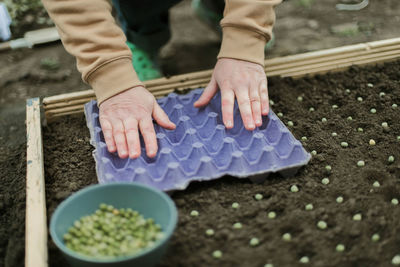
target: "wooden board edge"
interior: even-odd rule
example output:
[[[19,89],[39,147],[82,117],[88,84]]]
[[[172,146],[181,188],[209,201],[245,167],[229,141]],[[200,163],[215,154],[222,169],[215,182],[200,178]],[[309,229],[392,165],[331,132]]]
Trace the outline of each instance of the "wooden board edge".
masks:
[[[42,137],[41,127],[40,98],[27,99],[26,110],[27,144],[26,191],[26,208],[25,231],[25,267],[48,267],[48,254],[47,239],[48,241],[46,206],[45,191],[44,168]]]

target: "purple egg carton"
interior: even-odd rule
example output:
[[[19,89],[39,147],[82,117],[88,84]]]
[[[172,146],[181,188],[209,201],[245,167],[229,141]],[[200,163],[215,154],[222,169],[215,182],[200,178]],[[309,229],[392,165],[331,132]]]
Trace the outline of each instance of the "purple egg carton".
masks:
[[[239,109],[236,103],[234,109],[234,128],[227,130],[224,126],[222,121],[220,92],[213,98],[209,105],[202,109],[194,108],[193,104],[201,95],[203,89],[196,89],[185,95],[180,95],[172,93],[166,97],[156,100],[176,125],[176,129],[171,132],[154,123],[159,149],[156,158],[148,158],[145,152],[143,138],[140,139],[142,149],[140,158],[134,159],[120,159],[116,153],[108,153],[99,121],[99,112],[96,101],[91,101],[85,105],[85,113],[91,137],[91,143],[95,148],[93,154],[96,164],[96,169],[99,182],[104,183],[122,181],[139,182],[166,191],[185,189],[191,181],[199,181],[216,179],[225,175],[229,175],[237,177],[248,177],[255,182],[262,182],[272,173],[278,172],[285,177],[294,175],[300,167],[307,164],[311,156],[293,136],[285,126],[271,110],[268,116],[263,117],[263,125],[250,132],[244,128]]]

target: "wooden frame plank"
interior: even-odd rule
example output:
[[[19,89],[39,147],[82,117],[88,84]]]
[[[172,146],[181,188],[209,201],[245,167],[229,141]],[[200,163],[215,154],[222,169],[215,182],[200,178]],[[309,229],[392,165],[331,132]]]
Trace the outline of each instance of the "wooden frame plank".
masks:
[[[40,108],[40,102],[39,98],[27,99],[26,112],[27,140],[27,165],[26,188],[26,203],[25,248],[25,267],[48,267],[47,235],[47,225],[45,191],[43,153]]]
[[[331,71],[336,71],[343,70],[353,65],[361,65],[377,63],[400,58],[400,37],[384,40],[345,46],[288,56],[270,59],[265,60],[265,70],[268,77],[272,76],[291,77],[298,78],[307,75],[322,74]],[[191,89],[206,86],[211,78],[212,70],[205,70],[186,74],[178,75],[167,78],[162,78],[144,82],[147,89],[157,97],[161,97],[175,90]],[[70,114],[82,112],[84,103],[96,98],[93,90],[87,90],[85,91],[77,92],[49,97],[43,99],[43,104],[46,118],[49,122],[52,118]]]

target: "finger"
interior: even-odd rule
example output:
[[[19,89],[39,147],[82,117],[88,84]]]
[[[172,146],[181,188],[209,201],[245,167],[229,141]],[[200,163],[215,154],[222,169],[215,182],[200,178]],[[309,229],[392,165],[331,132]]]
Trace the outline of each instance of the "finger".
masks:
[[[229,87],[228,89],[225,84],[221,91],[221,102],[223,119],[224,125],[225,123],[226,128],[231,129],[234,125],[233,120],[233,116],[234,102],[235,96],[233,90]]]
[[[152,158],[156,156],[157,150],[158,148],[156,136],[154,129],[154,128],[151,117],[143,119],[139,122],[139,127],[143,137],[145,143],[146,149],[146,153],[148,157]]]
[[[113,131],[111,123],[107,120],[109,119],[101,119],[100,117],[100,123],[103,133],[104,138],[109,152],[112,153],[116,152],[117,150],[113,135]]]
[[[158,103],[155,103],[155,105],[153,111],[153,117],[158,124],[163,127],[168,129],[172,130],[176,128],[176,125],[172,122],[171,122],[169,118],[162,108],[160,107]]]
[[[194,107],[198,107],[196,108],[202,107],[208,104],[217,92],[218,90],[218,85],[215,79],[212,76],[212,78],[208,85],[204,90],[202,94],[198,100],[194,103]]]
[[[116,145],[119,157],[121,158],[125,158],[128,157],[128,153],[126,140],[125,135],[125,130],[122,121],[118,119],[112,121],[113,133],[114,138]]]
[[[251,83],[251,85],[249,93],[250,100],[252,112],[253,120],[254,121],[256,126],[258,127],[262,125],[261,112],[261,105],[259,91],[258,84],[256,83]]]
[[[240,88],[239,87],[237,91],[236,89],[236,95],[239,107],[239,108],[243,122],[244,125],[247,130],[253,130],[255,129],[255,125],[253,119],[249,95],[248,88],[244,87]]]
[[[268,115],[269,111],[269,100],[268,93],[267,80],[265,79],[266,80],[262,80],[259,86],[260,95],[261,101],[261,105],[262,115]]]
[[[126,139],[128,147],[129,155],[130,158],[134,159],[139,157],[141,153],[140,147],[140,143],[138,129],[138,123],[135,119],[131,118],[127,119],[123,121],[125,131]]]

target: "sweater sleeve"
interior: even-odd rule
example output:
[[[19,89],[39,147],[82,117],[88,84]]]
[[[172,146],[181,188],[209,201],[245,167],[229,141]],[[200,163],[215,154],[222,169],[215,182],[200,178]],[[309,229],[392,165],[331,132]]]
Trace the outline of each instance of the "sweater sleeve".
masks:
[[[267,41],[270,40],[272,34],[272,30],[275,20],[275,16],[274,7],[279,4],[282,0],[226,0],[224,16],[220,23],[223,31],[223,37],[220,52],[217,58],[233,58],[253,62],[264,66],[264,48]]]
[[[133,68],[130,50],[126,44],[126,39],[124,34],[115,21],[111,13],[112,8],[110,2],[106,0],[42,0],[44,5],[53,21],[55,22],[65,49],[71,54],[76,57],[78,70],[82,73],[83,80],[91,85],[95,92],[99,104],[112,96],[138,85],[142,85]]]

